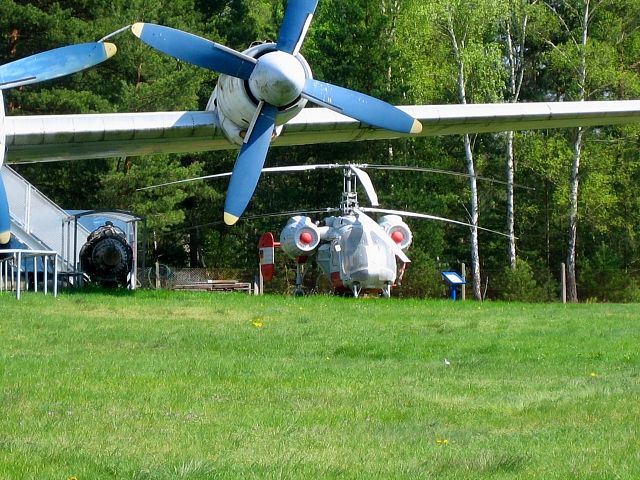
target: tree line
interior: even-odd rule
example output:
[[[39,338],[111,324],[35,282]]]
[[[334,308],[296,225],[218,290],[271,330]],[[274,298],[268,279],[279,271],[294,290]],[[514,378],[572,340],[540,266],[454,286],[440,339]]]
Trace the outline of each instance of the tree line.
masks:
[[[570,300],[640,300],[638,194],[640,128],[639,124],[581,129],[560,129],[271,149],[267,162],[269,166],[307,163],[352,162],[412,165],[469,173],[468,178],[386,171],[371,173],[383,206],[445,216],[507,233],[508,240],[477,230],[409,220],[415,236],[404,291],[415,296],[440,294],[439,270],[467,263],[474,296],[546,300],[556,297],[560,264],[567,264]],[[423,104],[640,99],[640,4],[635,0],[353,0],[321,0],[302,51],[317,78],[362,91],[395,104]],[[286,219],[254,220],[229,229],[220,223],[226,182],[198,182],[148,191],[135,189],[156,183],[231,170],[237,152],[231,151],[19,166],[19,171],[50,197],[67,208],[115,208],[131,210],[148,218],[150,256],[170,265],[254,270],[257,262],[256,243],[263,231],[278,231]],[[0,55],[3,62],[67,44],[95,40],[136,21],[154,22],[185,30],[242,51],[254,40],[275,39],[287,3],[282,0],[140,0],[24,1],[0,0],[0,19],[4,40]],[[203,109],[216,83],[217,74],[179,62],[155,51],[125,32],[114,39],[120,52],[98,68],[50,83],[8,91],[5,102],[8,115],[49,114]],[[247,215],[337,205],[342,185],[339,173],[314,172],[263,177]],[[484,182],[479,177],[495,178],[507,184]]]

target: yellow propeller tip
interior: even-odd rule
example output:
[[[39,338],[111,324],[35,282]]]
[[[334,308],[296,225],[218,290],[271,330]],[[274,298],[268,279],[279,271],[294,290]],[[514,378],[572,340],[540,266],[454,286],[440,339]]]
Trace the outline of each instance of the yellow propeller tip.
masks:
[[[415,120],[412,126],[410,133],[413,134],[417,134],[421,133],[423,128],[421,123],[417,120]]]
[[[224,212],[224,221],[226,225],[231,226],[235,224],[239,219],[240,218],[227,212]]]
[[[139,22],[132,25],[131,28],[132,33],[137,37],[141,37],[143,28],[144,28],[144,23],[140,22]]]
[[[104,48],[104,50],[107,58],[110,58],[116,54],[117,50],[117,48],[115,44],[107,42],[103,42]]]
[[[10,230],[9,232],[0,232],[0,244],[5,244],[9,243],[11,236]]]

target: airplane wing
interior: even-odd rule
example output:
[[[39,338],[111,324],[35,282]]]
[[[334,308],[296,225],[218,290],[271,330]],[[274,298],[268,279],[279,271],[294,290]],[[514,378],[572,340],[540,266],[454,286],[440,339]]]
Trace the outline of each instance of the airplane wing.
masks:
[[[217,113],[212,111],[184,112],[169,112],[5,117],[7,152],[6,163],[22,163],[101,158],[168,153],[187,153],[238,148],[228,141],[220,128]],[[499,132],[503,131],[607,125],[640,122],[640,100],[616,101],[499,104],[408,106],[398,107],[420,121],[424,127],[419,136]],[[326,108],[308,108],[284,125],[281,135],[273,142],[273,146],[283,146],[388,139],[409,136],[370,126]]]

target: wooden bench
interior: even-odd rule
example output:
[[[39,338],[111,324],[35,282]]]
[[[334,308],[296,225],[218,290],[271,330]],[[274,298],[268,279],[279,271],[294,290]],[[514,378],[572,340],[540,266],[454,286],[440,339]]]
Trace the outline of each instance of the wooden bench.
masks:
[[[178,284],[173,287],[174,290],[189,291],[209,291],[216,292],[239,291],[243,291],[251,294],[252,288],[251,283],[244,282],[240,282],[236,280],[209,280],[205,282],[197,282],[186,284]]]

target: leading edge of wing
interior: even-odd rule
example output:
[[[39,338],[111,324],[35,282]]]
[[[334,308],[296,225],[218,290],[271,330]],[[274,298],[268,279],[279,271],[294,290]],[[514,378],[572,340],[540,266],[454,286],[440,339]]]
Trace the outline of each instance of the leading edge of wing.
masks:
[[[28,116],[5,117],[7,154],[6,163],[24,163],[103,158],[171,153],[186,153],[233,148],[220,129],[216,113],[208,111],[161,112]]]
[[[172,153],[187,153],[238,148],[227,140],[219,126],[217,113],[208,111],[198,112],[163,112],[5,117],[7,139],[7,163],[37,162]],[[399,107],[423,123],[422,136],[499,132],[503,131],[607,125],[640,122],[640,100],[578,102],[407,106]],[[398,138],[401,134],[371,127],[325,108],[307,108],[284,126],[282,133],[274,142],[275,146],[298,145]]]
[[[625,100],[619,101],[557,102],[486,104],[419,105],[398,107],[423,123],[423,130],[418,136],[434,136],[473,133],[495,133],[513,130],[525,130],[599,126],[640,122],[640,100]],[[350,118],[323,108],[307,108],[284,127],[283,134],[275,141],[274,145],[289,145],[357,141],[396,138],[407,136],[374,128],[360,123]]]

